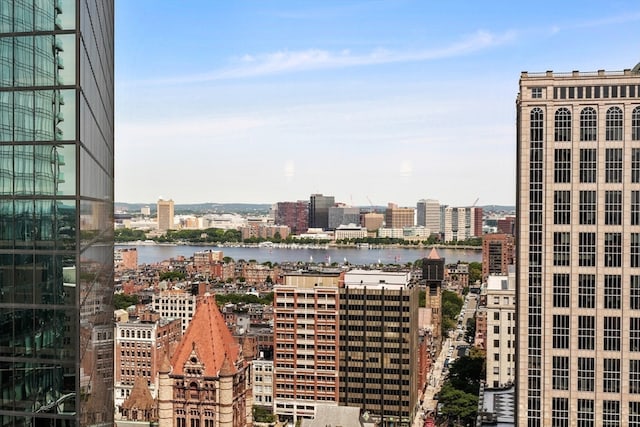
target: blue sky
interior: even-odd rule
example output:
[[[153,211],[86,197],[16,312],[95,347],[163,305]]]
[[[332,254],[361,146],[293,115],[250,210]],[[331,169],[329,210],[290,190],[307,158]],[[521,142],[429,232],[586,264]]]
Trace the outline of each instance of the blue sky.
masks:
[[[116,2],[116,201],[154,203],[160,195],[177,203],[222,202],[270,203],[308,199],[312,192],[335,196],[337,201],[355,205],[396,203],[413,207],[418,199],[434,198],[447,205],[500,204],[515,204],[515,101],[520,71],[624,70],[640,62],[640,2],[630,1],[605,1],[562,2],[380,0],[376,1],[232,1],[120,0]]]

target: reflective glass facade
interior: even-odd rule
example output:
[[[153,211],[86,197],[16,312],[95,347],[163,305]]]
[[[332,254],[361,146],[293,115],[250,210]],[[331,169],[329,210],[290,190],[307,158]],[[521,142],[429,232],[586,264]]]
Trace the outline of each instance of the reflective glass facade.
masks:
[[[113,12],[113,0],[0,0],[0,426],[64,426],[113,424],[113,338],[112,315],[113,276]]]

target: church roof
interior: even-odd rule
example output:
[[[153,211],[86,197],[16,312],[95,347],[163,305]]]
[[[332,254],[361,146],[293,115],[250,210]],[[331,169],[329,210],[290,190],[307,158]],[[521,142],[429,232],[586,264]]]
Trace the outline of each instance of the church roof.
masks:
[[[441,259],[441,258],[438,253],[435,247],[433,248],[432,248],[428,256],[427,255],[427,259]]]
[[[185,370],[185,363],[193,363],[195,358],[195,363],[204,367],[203,376],[217,377],[227,357],[229,358],[230,367],[232,374],[236,372],[235,363],[240,357],[240,346],[230,332],[218,308],[213,295],[205,295],[199,302],[193,317],[173,356],[171,363],[173,367],[172,375],[183,375]]]
[[[155,403],[148,387],[147,380],[141,376],[137,376],[135,380],[133,388],[128,398],[124,401],[122,405],[124,409],[132,409],[134,408],[144,410],[149,410],[155,407]]]

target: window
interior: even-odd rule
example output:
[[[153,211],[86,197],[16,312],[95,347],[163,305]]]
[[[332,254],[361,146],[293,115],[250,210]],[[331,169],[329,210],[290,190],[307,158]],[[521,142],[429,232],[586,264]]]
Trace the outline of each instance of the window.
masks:
[[[612,316],[604,316],[604,350],[611,351],[620,351],[620,317]]]
[[[623,119],[623,115],[622,110],[618,107],[615,106],[608,109],[606,113],[606,141],[622,141]]]
[[[556,149],[554,152],[554,182],[559,183],[570,183],[571,173],[571,149]]]
[[[621,233],[604,233],[604,257],[605,255],[604,263],[605,267],[621,267]]]
[[[493,319],[495,320],[499,320],[500,318],[500,313],[499,311],[495,311],[493,314]]]
[[[563,107],[558,109],[555,114],[555,134],[554,134],[556,142],[563,141],[571,141],[571,113],[568,109]]]
[[[578,279],[578,302],[580,308],[595,308],[595,275],[591,274],[579,274]],[[640,297],[639,302],[640,304]]]
[[[578,316],[578,348],[582,350],[591,350],[595,349],[595,316]]]
[[[571,251],[570,232],[554,232],[554,248],[553,261],[555,266],[570,266],[570,249]]]
[[[594,391],[595,385],[595,365],[594,358],[578,357],[578,368],[577,372],[578,386],[578,391]]]
[[[579,266],[595,266],[596,254],[596,236],[595,232],[579,232],[579,245],[578,250],[579,262]]]
[[[554,224],[570,224],[571,212],[571,192],[564,190],[562,191],[554,191]]]
[[[636,317],[630,317],[629,320],[629,343],[630,351],[635,352],[640,352],[640,318]]]
[[[633,183],[640,183],[640,148],[632,148],[631,169],[631,179]]]
[[[605,191],[605,225],[621,225],[622,221],[622,191]]]
[[[640,140],[640,106],[637,106],[632,112],[632,119],[631,132],[632,140]]]
[[[603,392],[619,393],[620,389],[620,359],[605,358],[603,368]]]
[[[630,257],[631,257],[630,261],[631,267],[640,267],[640,233],[630,233]]]
[[[568,398],[553,397],[552,400],[552,415],[553,423],[554,427],[568,427],[569,413]]]
[[[531,97],[535,99],[543,98],[542,97],[542,88],[540,87],[535,87],[531,88]]]
[[[604,400],[602,409],[603,409],[603,419],[602,427],[620,427],[620,402],[612,400]]]
[[[636,275],[630,275],[630,308],[634,310],[640,310],[640,276]]]
[[[640,360],[632,359],[629,362],[629,392],[633,394],[640,394]]]
[[[569,380],[569,358],[565,356],[553,356],[552,365],[553,363],[553,369],[552,374],[553,382],[552,386],[554,390],[568,390]]]
[[[579,427],[594,427],[594,401],[589,399],[577,399],[577,419]]]
[[[640,402],[629,402],[629,420],[628,427],[640,427]]]
[[[618,148],[612,149],[610,148],[605,150],[605,182],[610,183],[618,183],[622,182],[622,163],[623,165],[622,149]]]
[[[597,175],[597,149],[580,149],[580,162],[579,179],[581,183],[595,183]]]
[[[640,191],[631,191],[631,225],[640,225]]]
[[[561,274],[555,273],[553,276],[553,307],[569,307],[569,291],[570,287],[569,280],[569,274]]]
[[[568,348],[569,344],[569,315],[553,315],[553,348]]]
[[[542,142],[544,139],[544,114],[541,108],[536,107],[531,110],[530,117],[531,126],[530,131],[530,138],[531,142]],[[541,147],[535,147],[538,148],[543,148]]]
[[[581,111],[580,116],[580,141],[597,141],[597,115],[595,109],[591,107],[586,107]]]
[[[596,225],[596,191],[590,190],[588,191],[580,191],[579,196],[579,223],[582,225]]]
[[[621,275],[604,275],[604,305],[606,309],[620,309],[621,303]]]

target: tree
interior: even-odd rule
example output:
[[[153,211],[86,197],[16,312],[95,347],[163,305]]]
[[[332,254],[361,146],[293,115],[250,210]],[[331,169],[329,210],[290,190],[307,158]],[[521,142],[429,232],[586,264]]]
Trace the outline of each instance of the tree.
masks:
[[[439,395],[439,401],[442,405],[439,415],[445,417],[447,425],[451,426],[460,425],[475,425],[478,406],[478,396],[455,388],[449,383],[445,383],[442,388]]]
[[[478,262],[470,262],[469,265],[469,281],[470,285],[475,284],[476,281],[481,281],[482,279],[482,263]]]
[[[419,307],[426,307],[426,291],[424,290],[420,290],[419,293]]]
[[[171,281],[176,280],[184,280],[186,277],[185,273],[178,271],[169,271],[161,273],[160,272],[159,279],[160,281],[164,281],[167,280]]]
[[[465,341],[469,343],[473,342],[475,338],[476,324],[476,320],[475,316],[471,318],[468,319],[466,324]]]
[[[125,309],[133,305],[137,305],[139,299],[137,295],[130,295],[122,293],[120,294],[114,294],[114,305],[115,309]]]

